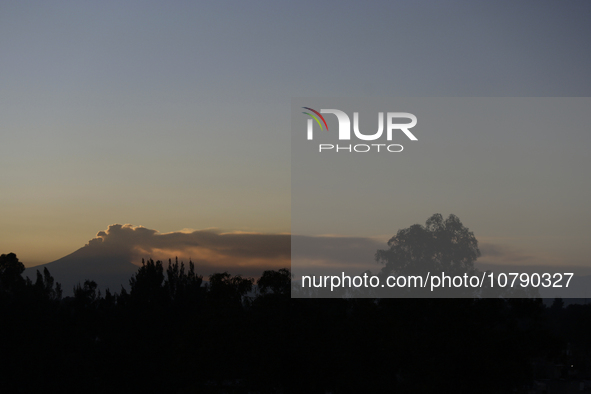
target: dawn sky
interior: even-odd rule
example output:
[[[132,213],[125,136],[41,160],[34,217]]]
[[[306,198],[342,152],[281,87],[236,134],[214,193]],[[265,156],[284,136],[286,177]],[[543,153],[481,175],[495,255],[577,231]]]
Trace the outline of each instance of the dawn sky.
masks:
[[[591,92],[591,53],[589,49],[591,5],[588,1],[554,2],[542,1],[508,2],[469,1],[373,2],[264,2],[112,1],[90,2],[60,1],[1,1],[0,14],[0,253],[14,252],[28,266],[50,262],[76,250],[114,223],[140,225],[164,233],[190,229],[283,233],[290,233],[290,105],[292,97],[459,97],[463,96],[504,97],[589,96]],[[480,241],[512,246],[516,240],[500,240],[494,210],[466,216],[452,206],[440,208],[442,214],[456,213]],[[548,241],[536,239],[514,253],[533,254],[548,248]],[[408,217],[392,230],[423,222],[433,213],[429,206],[420,217]],[[579,198],[569,212],[581,211],[580,220],[589,219],[588,206]],[[494,196],[478,195],[481,205],[498,203]],[[578,218],[574,213],[557,224],[557,231]],[[531,199],[515,197],[515,206],[531,207]],[[549,218],[561,217],[549,204],[543,208]],[[580,263],[585,256],[578,254],[571,259]],[[582,184],[590,182],[581,169]],[[565,171],[557,161],[554,171]],[[483,164],[474,159],[475,171]]]

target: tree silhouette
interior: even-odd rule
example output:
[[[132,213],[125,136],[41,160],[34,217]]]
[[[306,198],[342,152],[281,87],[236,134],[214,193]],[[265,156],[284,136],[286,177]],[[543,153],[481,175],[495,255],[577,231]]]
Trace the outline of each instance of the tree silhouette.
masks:
[[[270,293],[280,295],[288,295],[291,291],[291,274],[290,270],[286,268],[282,268],[277,271],[269,270],[264,271],[261,277],[258,279],[257,284],[258,289],[261,294],[266,294]]]
[[[250,278],[243,278],[240,275],[232,276],[227,272],[212,274],[209,278],[208,295],[211,300],[217,304],[220,303],[228,307],[236,308],[242,306],[243,297],[252,290],[254,280]]]
[[[195,274],[195,266],[193,262],[189,260],[189,269],[186,273],[183,261],[179,266],[178,257],[173,265],[170,259],[166,275],[166,279],[164,285],[168,296],[171,301],[194,300],[202,294],[202,290],[201,286],[203,282],[203,276]]]
[[[0,288],[9,291],[15,290],[19,286],[24,284],[24,280],[21,275],[25,269],[23,263],[18,260],[17,256],[13,253],[0,255]]]
[[[55,283],[54,278],[51,276],[47,267],[44,267],[43,276],[37,269],[36,276],[36,280],[33,285],[30,280],[27,280],[27,285],[35,287],[34,288],[39,297],[51,301],[59,301],[62,297],[62,291],[60,283]],[[77,289],[74,289],[75,294]]]
[[[164,269],[161,261],[155,261],[151,259],[146,262],[142,259],[142,267],[139,268],[137,272],[130,280],[130,295],[131,299],[142,303],[151,305],[158,304],[164,301],[166,297],[164,287],[163,289],[164,275]]]
[[[385,282],[387,276],[394,275],[414,276],[421,275],[424,279],[428,275],[438,275],[443,273],[450,276],[467,274],[468,276],[477,275],[478,271],[474,267],[474,263],[481,254],[478,248],[478,243],[473,233],[461,223],[458,217],[452,214],[445,221],[441,214],[434,214],[426,222],[424,226],[416,224],[404,229],[399,230],[388,242],[389,249],[376,251],[375,260],[384,266],[379,274]],[[388,293],[400,296],[433,296],[434,294],[427,288],[408,287],[388,289]],[[448,286],[437,289],[439,295],[448,297],[467,296],[475,296],[475,290],[468,288],[454,288]]]
[[[539,298],[539,291],[531,286],[524,288],[520,286],[510,287],[491,286],[490,281],[484,280],[482,284],[475,286],[467,281],[475,275],[481,282],[484,273],[474,268],[474,263],[481,254],[474,234],[462,224],[458,217],[452,214],[444,220],[441,214],[434,214],[426,222],[424,226],[416,224],[404,229],[399,230],[388,242],[389,249],[378,250],[375,255],[376,261],[384,265],[380,273],[382,284],[386,281],[386,276],[420,276],[425,280],[429,277],[429,282],[424,288],[413,286],[382,289],[381,295],[388,297],[396,296],[401,297],[433,297],[454,298],[458,297],[517,298]],[[452,284],[451,280],[437,282],[440,286],[436,288],[437,294],[431,291],[430,285],[434,280],[434,276],[441,278],[444,273],[446,277],[459,277],[464,278],[461,285]]]
[[[76,302],[80,307],[85,308],[91,307],[95,305],[100,298],[100,290],[97,294],[97,282],[89,280],[85,280],[83,285],[78,284],[74,289],[74,298]]]
[[[433,273],[447,272],[454,273],[472,272],[474,268],[474,263],[481,254],[478,248],[478,243],[473,233],[463,226],[458,217],[452,214],[444,221],[441,214],[434,214],[426,222],[425,226],[417,224],[398,231],[397,235],[391,238],[388,242],[389,249],[377,251],[375,256],[377,261],[383,264],[382,274],[399,274],[403,275],[429,271]]]

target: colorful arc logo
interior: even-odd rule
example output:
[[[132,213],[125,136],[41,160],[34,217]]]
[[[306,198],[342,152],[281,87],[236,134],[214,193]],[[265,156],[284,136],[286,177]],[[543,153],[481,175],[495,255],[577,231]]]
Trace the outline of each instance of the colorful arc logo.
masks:
[[[323,122],[326,127],[327,131],[328,131],[327,123],[326,122],[323,116],[317,111],[311,108],[307,107],[301,107],[303,108],[313,112],[315,114],[322,119]],[[323,129],[322,125],[317,117],[310,113],[306,112],[301,112],[308,115],[312,117],[318,123],[321,128],[322,129]]]

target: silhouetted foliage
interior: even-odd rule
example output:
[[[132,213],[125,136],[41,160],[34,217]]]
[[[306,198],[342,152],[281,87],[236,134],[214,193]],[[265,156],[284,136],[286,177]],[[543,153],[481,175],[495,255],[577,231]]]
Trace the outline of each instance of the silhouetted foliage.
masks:
[[[258,289],[261,294],[266,294],[270,293],[280,295],[286,295],[290,294],[291,290],[291,274],[289,270],[284,268],[277,271],[269,270],[264,271],[261,277],[258,279],[257,284]]]
[[[185,267],[183,262],[179,263],[177,258],[174,264],[169,260],[167,275],[164,286],[167,290],[168,297],[174,301],[186,301],[195,300],[202,296],[203,290],[201,286],[203,283],[203,277],[195,273],[195,265],[191,260],[189,263],[189,268],[188,272],[185,272]]]
[[[384,266],[378,275],[382,283],[386,282],[387,276],[397,276],[430,278],[432,284],[435,276],[440,282],[434,282],[441,286],[436,289],[438,297],[443,298],[516,298],[520,297],[539,298],[539,293],[536,287],[509,287],[491,286],[490,281],[483,280],[481,286],[460,286],[456,287],[451,285],[451,277],[460,276],[483,278],[483,273],[474,267],[474,263],[481,254],[474,234],[462,224],[458,217],[452,214],[444,220],[441,214],[434,214],[427,220],[425,226],[416,224],[404,229],[399,230],[396,235],[389,240],[387,244],[389,248],[384,250],[378,250],[375,255],[375,260]],[[408,286],[402,287],[371,289],[373,296],[399,297],[430,298],[434,296],[429,286]],[[443,275],[447,277],[450,282],[447,286],[441,285]]]
[[[209,299],[218,307],[241,307],[247,293],[251,291],[253,286],[254,280],[249,278],[243,278],[239,275],[235,276],[231,276],[228,272],[224,272],[210,275],[207,294]]]
[[[154,262],[151,258],[147,263],[142,259],[142,267],[139,268],[137,273],[130,279],[130,294],[132,298],[142,300],[148,303],[152,303],[158,301],[162,301],[164,297],[164,289],[162,285],[164,281],[163,266],[161,261]]]
[[[49,387],[58,387],[60,392],[416,393],[416,392],[507,393],[524,391],[535,379],[582,379],[591,373],[591,305],[565,306],[561,299],[546,309],[539,299],[291,299],[291,273],[289,269],[266,270],[257,281],[257,291],[253,289],[254,280],[226,272],[211,275],[208,282],[195,273],[195,265],[169,261],[166,271],[161,261],[146,260],[130,280],[131,292],[107,290],[102,297],[95,282],[88,279],[74,289],[74,296],[61,299],[58,287],[46,269],[10,296],[0,296],[0,392],[46,392]],[[427,264],[441,264],[443,268],[457,263],[467,267],[475,253],[460,256],[415,251],[412,245],[401,246],[409,233],[403,233],[396,240],[401,251]],[[429,233],[440,231],[444,238],[460,228],[453,219],[447,231],[444,222],[435,220],[432,227],[414,230],[427,246]],[[21,272],[15,255],[10,257],[7,283],[20,283],[10,272]],[[9,295],[6,286],[0,295]]]
[[[100,290],[97,294],[97,283],[93,281],[86,280],[82,287],[79,283],[74,289],[74,298],[79,305],[83,307],[91,307],[95,306],[100,297]]]
[[[60,283],[55,283],[54,278],[51,276],[47,267],[44,267],[43,276],[37,269],[37,275],[35,284],[33,285],[36,292],[40,298],[46,299],[52,301],[57,301],[61,300],[62,296],[62,291]],[[31,286],[30,282],[26,283]]]
[[[388,241],[389,249],[376,251],[376,260],[384,265],[382,270],[383,274],[411,275],[420,272],[428,272],[437,273],[444,272],[452,274],[459,273],[470,273],[474,271],[474,263],[481,254],[479,250],[477,241],[473,233],[463,226],[458,217],[452,214],[445,221],[440,213],[429,217],[424,227],[417,224],[398,231],[397,235]]]
[[[24,284],[24,280],[21,275],[25,269],[24,265],[18,259],[14,253],[0,255],[0,288],[6,291],[14,290],[20,285]]]

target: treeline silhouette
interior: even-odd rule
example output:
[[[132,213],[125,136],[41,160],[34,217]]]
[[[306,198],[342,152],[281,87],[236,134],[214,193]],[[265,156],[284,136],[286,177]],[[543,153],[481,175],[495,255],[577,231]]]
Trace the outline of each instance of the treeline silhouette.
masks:
[[[527,392],[540,379],[588,379],[591,366],[591,305],[563,306],[561,299],[548,308],[538,299],[291,299],[291,270],[265,271],[257,281],[224,272],[211,275],[206,283],[192,264],[147,260],[130,280],[130,291],[99,293],[95,282],[89,280],[75,288],[73,297],[62,297],[62,290],[46,269],[33,281],[21,277],[24,267],[15,254],[0,255],[0,392],[68,392],[100,393],[127,392],[158,393],[364,393],[427,393],[432,392],[475,393]]]

